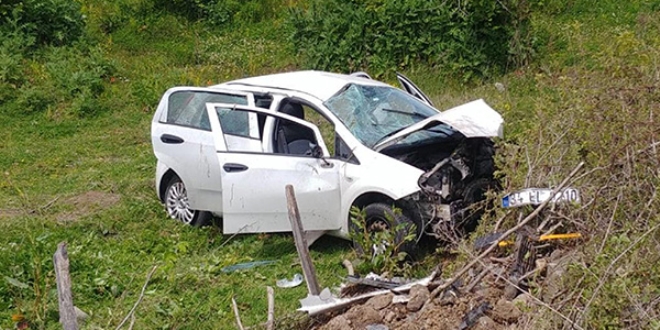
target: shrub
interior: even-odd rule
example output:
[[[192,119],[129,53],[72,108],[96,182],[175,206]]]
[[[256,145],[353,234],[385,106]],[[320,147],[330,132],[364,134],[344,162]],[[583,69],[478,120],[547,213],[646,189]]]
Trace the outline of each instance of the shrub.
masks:
[[[484,76],[494,71],[500,71],[507,65],[509,57],[509,46],[516,29],[527,25],[527,17],[517,12],[518,1],[497,1],[485,0],[463,1],[438,1],[416,0],[403,1],[387,0],[356,0],[348,2],[333,0],[326,1],[312,0],[308,9],[298,7],[292,10],[289,21],[293,29],[291,41],[302,56],[306,66],[319,69],[346,71],[355,71],[368,67],[377,77],[392,70],[409,66],[416,62],[421,62],[446,69],[450,73],[458,73],[468,80],[474,74]]]
[[[6,33],[0,32],[0,103],[6,102],[14,98],[16,94],[16,90],[23,84],[25,79],[24,68],[24,50],[34,43],[34,38],[29,37],[19,33]]]
[[[81,11],[81,5],[78,1],[64,0],[10,0],[8,5],[4,4],[0,5],[0,29],[4,31],[21,32],[28,36],[34,37],[38,45],[46,44],[53,45],[66,45],[76,40],[82,35],[85,25],[84,17]]]

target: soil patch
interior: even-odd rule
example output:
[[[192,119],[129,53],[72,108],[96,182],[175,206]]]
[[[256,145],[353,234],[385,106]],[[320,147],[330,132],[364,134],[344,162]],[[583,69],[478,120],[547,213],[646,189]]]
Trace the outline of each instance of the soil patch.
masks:
[[[17,209],[0,209],[0,219],[3,218],[12,218],[20,216],[24,214],[25,213],[23,210]]]
[[[112,193],[97,191],[89,191],[82,194],[70,197],[62,202],[72,208],[72,210],[61,213],[56,216],[58,222],[68,222],[75,221],[81,218],[109,208],[118,203],[121,195]]]

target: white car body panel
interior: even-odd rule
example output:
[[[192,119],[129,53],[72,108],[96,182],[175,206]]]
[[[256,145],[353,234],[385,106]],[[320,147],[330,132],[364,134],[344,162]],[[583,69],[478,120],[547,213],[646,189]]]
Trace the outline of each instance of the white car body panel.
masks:
[[[211,87],[216,88],[230,89],[234,86],[240,86],[239,88],[244,91],[243,86],[258,86],[264,88],[272,88],[284,91],[294,91],[313,96],[321,101],[325,101],[334,95],[346,85],[352,83],[356,83],[362,85],[392,87],[379,81],[360,77],[317,71],[298,71],[246,78],[232,81],[217,85]]]
[[[387,196],[393,200],[397,200],[420,191],[417,181],[424,172],[414,167],[384,155],[376,153],[366,147],[358,148],[353,151],[361,163],[358,165],[344,161],[340,172],[342,200],[340,218],[343,225],[340,232],[335,234],[342,237],[348,237],[349,229],[348,216],[354,201],[363,194],[375,192]]]
[[[160,186],[162,176],[168,169],[172,169],[179,176],[186,186],[190,205],[192,209],[211,210],[219,215],[222,211],[222,204],[217,202],[222,199],[222,189],[220,168],[216,154],[216,146],[213,134],[209,131],[165,123],[168,109],[168,101],[171,94],[182,91],[221,93],[226,94],[245,96],[249,104],[254,102],[250,93],[214,88],[186,87],[174,87],[165,92],[158,106],[152,122],[152,129],[151,134],[154,153],[158,160],[160,176],[158,181],[157,191]],[[185,141],[179,144],[162,143],[161,137],[165,134],[180,137]]]
[[[408,127],[386,139],[375,146],[373,150],[380,151],[387,147],[395,144],[411,134],[421,130],[435,123],[444,123],[449,125],[456,130],[462,133],[465,137],[470,138],[483,137],[487,138],[503,136],[503,119],[499,113],[493,109],[481,99],[479,99],[450,109],[428,118],[421,121]]]
[[[322,160],[307,156],[264,153],[260,150],[256,153],[236,152],[224,152],[221,142],[217,154],[218,161],[222,169],[222,185],[225,189],[222,200],[223,210],[223,232],[227,234],[240,232],[247,233],[291,231],[284,186],[291,184],[294,188],[305,230],[316,231],[336,230],[340,228],[339,221],[332,221],[340,211],[340,198],[338,168],[333,162],[331,166],[326,166]],[[313,130],[326,156],[328,151],[323,144],[320,131],[313,125],[297,118],[263,109],[234,105],[234,109],[251,111],[296,122]],[[216,108],[231,108],[231,104],[207,103],[207,109],[214,137],[223,136]],[[226,170],[225,166],[234,165],[246,166],[247,169],[235,172]],[[264,145],[271,144],[270,135],[264,134]]]

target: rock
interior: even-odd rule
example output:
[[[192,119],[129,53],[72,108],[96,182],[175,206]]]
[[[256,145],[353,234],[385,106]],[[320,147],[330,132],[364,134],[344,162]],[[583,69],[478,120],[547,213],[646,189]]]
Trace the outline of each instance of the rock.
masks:
[[[563,289],[562,284],[562,278],[569,265],[576,262],[582,258],[582,254],[578,253],[574,251],[566,253],[556,252],[560,250],[555,250],[550,256],[550,262],[547,264],[546,277],[543,284],[543,289],[541,299],[545,302],[551,303],[551,300],[555,298],[561,291]]]
[[[382,324],[371,324],[366,326],[366,330],[389,330],[389,329],[386,325]]]
[[[496,89],[500,92],[504,92],[506,89],[505,85],[499,82],[496,82],[494,85]]]
[[[545,258],[540,258],[535,261],[536,269],[538,269],[538,274],[542,274],[546,269],[548,264],[548,260]]]
[[[427,287],[420,285],[416,285],[411,288],[409,293],[410,299],[407,304],[407,309],[412,312],[415,312],[421,309],[430,295],[430,293]]]
[[[514,304],[506,299],[502,298],[496,304],[491,313],[494,319],[500,321],[509,323],[516,322],[522,314],[519,308]]]
[[[382,322],[382,317],[379,312],[372,307],[364,305],[355,306],[345,313],[344,316],[351,324],[355,329],[363,329],[366,325],[371,324],[376,324]]]
[[[86,321],[89,317],[89,315],[80,309],[76,306],[74,306],[76,317],[79,321]]]
[[[353,328],[350,323],[348,319],[344,316],[343,315],[339,315],[330,320],[329,322],[322,326],[319,330],[352,330]]]
[[[474,330],[491,330],[498,329],[499,327],[496,322],[489,317],[487,316],[481,316],[472,327],[471,329]]]
[[[516,297],[512,302],[515,305],[522,308],[526,308],[534,305],[534,300],[531,295],[527,293],[523,293]]]
[[[387,307],[392,303],[393,297],[394,296],[392,293],[388,293],[386,294],[385,294],[373,297],[366,302],[365,305],[371,307],[376,310],[381,310]]]
[[[396,313],[392,311],[388,311],[384,314],[383,319],[386,323],[390,323],[396,319]]]
[[[519,293],[519,291],[517,287],[513,285],[507,283],[504,289],[504,297],[508,300],[513,300]],[[517,285],[518,285],[518,281],[514,278],[512,276],[509,280]]]

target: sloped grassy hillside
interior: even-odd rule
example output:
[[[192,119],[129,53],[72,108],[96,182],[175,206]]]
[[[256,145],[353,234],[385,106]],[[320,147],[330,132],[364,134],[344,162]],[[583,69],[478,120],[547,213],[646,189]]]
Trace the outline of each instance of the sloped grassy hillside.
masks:
[[[312,2],[258,1],[241,2],[130,0],[111,2],[86,0],[76,9],[73,1],[14,1],[0,6],[3,19],[0,55],[0,234],[0,328],[8,330],[24,320],[34,329],[59,328],[52,256],[58,242],[68,241],[75,304],[90,315],[86,328],[114,328],[128,312],[138,296],[148,270],[159,265],[136,313],[135,328],[234,329],[230,300],[235,295],[246,325],[265,321],[266,300],[265,286],[297,272],[296,253],[290,235],[252,235],[228,239],[215,228],[189,229],[167,219],[153,192],[154,161],[149,140],[150,119],[161,92],[174,85],[207,85],[244,76],[311,67],[289,36],[295,32],[288,15],[290,6],[303,11]],[[564,230],[579,230],[587,238],[574,247],[580,252],[563,279],[564,292],[548,303],[555,311],[540,306],[528,327],[552,329],[568,327],[557,311],[582,328],[657,328],[660,311],[659,231],[660,105],[660,4],[653,1],[609,1],[556,0],[525,3],[517,17],[528,21],[512,31],[519,48],[506,48],[518,57],[500,69],[470,74],[434,60],[375,63],[387,81],[397,66],[431,96],[440,109],[481,97],[502,113],[506,121],[506,138],[498,143],[504,189],[556,185],[580,161],[587,165],[572,185],[583,190],[583,206],[561,216]],[[344,271],[339,262],[353,255],[348,243],[324,238],[311,250],[322,285],[337,286]],[[276,315],[289,319],[306,289],[276,290]],[[252,260],[278,260],[275,265],[228,274],[219,271],[224,266]],[[79,10],[84,16],[69,15],[48,29],[35,29],[35,23],[49,22],[44,14]],[[415,266],[420,275],[440,261],[434,255]],[[488,231],[495,219],[485,219],[480,232]],[[495,88],[496,81],[505,87],[503,92]],[[504,226],[511,226],[516,219],[508,219]]]

